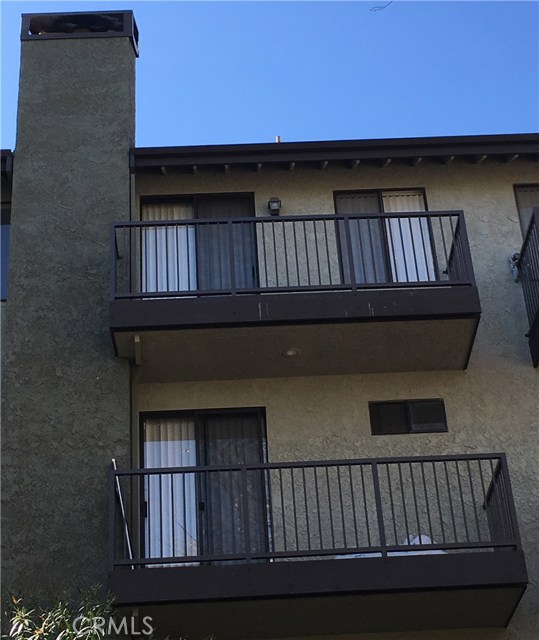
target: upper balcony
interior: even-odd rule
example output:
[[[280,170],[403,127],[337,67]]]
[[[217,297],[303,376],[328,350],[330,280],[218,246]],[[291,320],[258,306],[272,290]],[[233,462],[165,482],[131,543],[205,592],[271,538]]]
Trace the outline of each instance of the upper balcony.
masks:
[[[539,366],[539,208],[535,208],[532,214],[524,242],[520,253],[519,266],[519,277],[522,284],[529,324],[529,329],[528,334],[530,351],[534,367]]]
[[[111,329],[117,354],[141,365],[141,380],[152,381],[215,379],[450,369],[466,369],[481,311],[462,211],[441,212],[383,213],[368,215],[343,214],[137,222],[116,224],[113,231]]]
[[[520,541],[507,464],[503,453],[474,455],[175,467],[112,471],[110,478],[111,589],[117,605],[138,607],[140,616],[151,615],[161,636],[200,638],[269,638],[367,632],[507,626],[527,585],[527,574]]]

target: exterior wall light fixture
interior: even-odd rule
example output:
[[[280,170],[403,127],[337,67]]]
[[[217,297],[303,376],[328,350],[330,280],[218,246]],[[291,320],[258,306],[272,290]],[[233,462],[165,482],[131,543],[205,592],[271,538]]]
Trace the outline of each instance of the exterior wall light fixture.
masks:
[[[300,355],[302,350],[296,347],[289,347],[282,352],[283,357],[296,357]]]
[[[281,202],[280,198],[276,197],[270,197],[269,201],[268,202],[268,209],[270,213],[270,215],[279,215],[279,214],[281,207]]]

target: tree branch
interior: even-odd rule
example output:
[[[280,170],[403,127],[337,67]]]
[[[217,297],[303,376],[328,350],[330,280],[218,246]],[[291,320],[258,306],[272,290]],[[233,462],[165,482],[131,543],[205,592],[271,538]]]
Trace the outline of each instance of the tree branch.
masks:
[[[371,8],[370,11],[380,11],[387,8],[388,6],[392,4],[394,0],[390,0],[384,5],[383,5]]]

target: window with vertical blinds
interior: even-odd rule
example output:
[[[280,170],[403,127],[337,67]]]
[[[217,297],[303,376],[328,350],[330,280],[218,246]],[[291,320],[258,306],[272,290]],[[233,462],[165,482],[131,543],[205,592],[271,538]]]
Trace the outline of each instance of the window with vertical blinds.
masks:
[[[405,214],[426,211],[424,192],[420,190],[403,189],[343,192],[335,193],[336,214],[353,214],[349,221],[356,283],[415,282],[436,280],[436,273],[429,222],[426,217],[407,216],[382,218],[375,216],[381,213],[401,213]],[[345,263],[344,272],[349,272]],[[347,263],[346,253],[344,259]]]
[[[197,288],[195,233],[193,225],[182,224],[180,225],[162,225],[148,226],[143,229],[141,254],[141,278],[142,292],[160,292],[191,291]],[[142,207],[142,220],[150,222],[180,221],[194,218],[192,202],[159,202],[157,203],[145,203]]]
[[[226,194],[220,195],[207,194],[166,199],[142,200],[141,219],[147,222],[170,222],[165,225],[145,226],[143,230],[141,257],[141,279],[143,291],[152,292],[218,291],[230,289],[233,284],[240,289],[256,287],[258,281],[257,270],[255,229],[248,219],[254,215],[253,199],[252,194]],[[227,218],[243,218],[247,221],[231,225],[227,224]],[[183,221],[194,219],[200,222],[194,225]]]
[[[246,478],[238,468],[211,471],[211,467],[223,467],[266,462],[266,446],[264,416],[261,409],[247,410],[179,412],[144,416],[142,422],[143,467],[149,468],[197,467],[196,471],[165,473],[145,476],[144,499],[147,505],[144,527],[144,545],[146,556],[154,558],[174,558],[194,556],[244,555],[268,549],[268,498],[264,472],[256,469],[247,472]],[[249,537],[245,534],[246,516],[248,520]],[[248,516],[243,512],[247,503]]]
[[[534,185],[516,185],[514,188],[521,227],[524,238],[529,226],[532,214],[534,208],[539,208],[539,184]]]

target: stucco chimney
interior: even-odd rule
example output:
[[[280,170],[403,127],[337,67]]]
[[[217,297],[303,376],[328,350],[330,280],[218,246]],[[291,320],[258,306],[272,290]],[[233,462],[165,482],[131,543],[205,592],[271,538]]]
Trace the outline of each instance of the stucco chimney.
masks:
[[[83,587],[107,581],[107,469],[113,456],[128,460],[130,420],[129,371],[126,363],[115,358],[110,345],[108,314],[111,222],[130,219],[130,150],[134,144],[135,100],[135,65],[138,43],[137,28],[131,11],[26,15],[22,16],[20,85],[12,203],[12,224],[8,296],[3,335],[3,533],[5,546],[3,584],[8,591],[32,593],[36,577],[56,594],[71,586]]]

